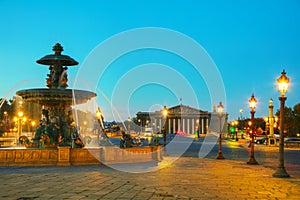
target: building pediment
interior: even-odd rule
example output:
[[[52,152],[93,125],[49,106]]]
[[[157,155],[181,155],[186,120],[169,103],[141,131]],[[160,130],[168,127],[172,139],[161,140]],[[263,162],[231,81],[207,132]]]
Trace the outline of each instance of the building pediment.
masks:
[[[168,111],[170,115],[173,114],[190,115],[208,114],[208,112],[204,111],[198,109],[183,105],[179,105],[172,107],[168,109]]]

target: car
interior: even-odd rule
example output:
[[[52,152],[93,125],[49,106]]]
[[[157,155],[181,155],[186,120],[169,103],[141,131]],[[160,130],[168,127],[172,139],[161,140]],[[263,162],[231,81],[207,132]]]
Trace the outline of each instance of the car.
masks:
[[[300,142],[300,138],[288,138],[283,141],[285,142]]]
[[[176,130],[174,134],[177,135],[184,136],[188,135],[188,133],[180,130],[177,130],[177,132]]]
[[[255,143],[258,144],[266,144],[268,142],[268,138],[264,137],[260,138],[259,138],[255,140]]]
[[[294,146],[292,145],[300,147],[300,138],[288,138],[284,140],[284,144],[287,146]]]

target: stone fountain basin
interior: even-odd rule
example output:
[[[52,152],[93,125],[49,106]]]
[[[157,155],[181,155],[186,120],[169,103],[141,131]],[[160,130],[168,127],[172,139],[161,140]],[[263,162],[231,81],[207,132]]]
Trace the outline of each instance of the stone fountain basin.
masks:
[[[59,89],[38,88],[34,89],[27,89],[18,91],[16,94],[20,96],[27,102],[37,103],[42,105],[49,106],[55,106],[59,105],[70,106],[76,104],[81,104],[86,102],[92,98],[96,97],[96,94],[93,92],[83,90],[73,89]]]
[[[67,146],[62,147],[43,149],[34,149],[22,147],[22,148],[12,149],[0,148],[0,166],[58,166],[81,165],[104,164],[123,164],[136,163],[151,162],[155,161],[158,162],[162,160],[162,146],[155,146],[137,147],[120,149],[120,148],[113,146],[104,146],[96,148],[77,148],[73,149]]]

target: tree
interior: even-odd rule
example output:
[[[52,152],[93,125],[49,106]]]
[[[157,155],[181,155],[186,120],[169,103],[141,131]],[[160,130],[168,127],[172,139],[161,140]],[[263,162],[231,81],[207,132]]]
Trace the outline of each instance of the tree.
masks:
[[[251,129],[255,131],[258,135],[260,135],[264,134],[264,130],[266,130],[265,123],[264,119],[262,118],[254,118],[252,125],[251,124]],[[249,130],[246,128],[250,128],[249,125],[249,121],[250,123],[251,119],[244,119],[242,120],[238,120],[238,123],[237,128],[240,130]],[[229,127],[231,127],[230,125],[229,123]]]
[[[1,97],[0,102],[0,120],[3,120],[4,118],[4,112],[7,112],[8,116],[12,116],[13,114],[13,108],[11,104],[5,99],[2,99]]]
[[[300,128],[299,121],[300,123],[300,104],[298,104],[294,106],[294,109],[293,109],[289,107],[284,107],[284,132],[286,132],[286,135],[290,137],[292,137],[296,136],[297,132],[299,132]],[[276,115],[280,121],[280,110],[277,110]],[[281,128],[280,126],[279,128]]]
[[[295,134],[300,133],[300,103],[296,104],[293,108],[294,112],[294,126]]]
[[[13,115],[13,107],[10,103],[12,102],[10,100],[9,103],[6,99],[2,99],[1,97],[0,102],[0,135],[3,132],[9,131],[9,130],[11,127],[11,118]]]

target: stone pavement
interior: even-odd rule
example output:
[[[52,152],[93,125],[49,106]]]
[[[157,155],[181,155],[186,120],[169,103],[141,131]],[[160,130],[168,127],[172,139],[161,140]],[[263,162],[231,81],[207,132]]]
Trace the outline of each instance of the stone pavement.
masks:
[[[259,144],[261,145],[255,145],[255,157],[259,164],[272,169],[275,170],[278,165],[279,161],[279,147],[277,146],[270,146]],[[300,178],[300,148],[298,147],[284,147],[285,153],[285,167],[288,173],[292,176]],[[226,144],[231,146],[232,149],[233,146],[241,147],[247,150],[249,155],[250,155],[250,149],[248,146],[248,142],[245,140],[241,140],[241,138],[238,142],[231,140],[225,140]],[[247,157],[240,158],[237,160],[243,160],[246,162],[249,158],[249,156]]]
[[[247,165],[244,161],[228,160],[221,160],[182,157],[171,164],[167,158],[157,165],[166,167],[157,171],[146,173],[129,173],[118,171],[102,165],[58,167],[0,167],[0,178],[1,182],[0,195],[0,200],[33,199],[40,199],[44,200],[49,199],[150,199],[154,200],[165,199],[300,199],[300,178],[296,177],[281,179],[271,177],[275,170],[261,165]]]

